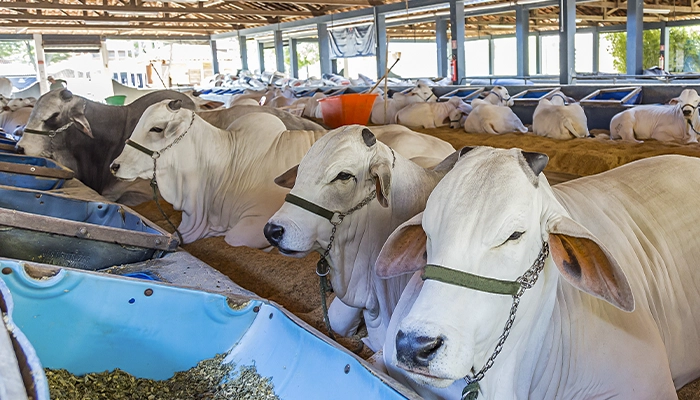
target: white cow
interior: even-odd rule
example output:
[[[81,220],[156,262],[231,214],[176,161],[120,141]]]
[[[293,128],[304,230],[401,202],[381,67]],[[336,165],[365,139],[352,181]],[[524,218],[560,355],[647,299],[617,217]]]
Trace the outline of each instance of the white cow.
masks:
[[[471,103],[472,109],[464,122],[464,130],[469,133],[483,133],[500,134],[518,131],[524,133],[528,131],[517,116],[508,106],[498,105],[494,105],[487,101],[479,99],[474,99]],[[495,96],[488,96],[493,98]]]
[[[146,108],[130,139],[150,149],[158,150],[174,144],[157,159],[157,182],[162,197],[183,213],[179,229],[186,244],[201,238],[224,235],[226,242],[233,246],[246,246],[256,248],[268,247],[262,228],[272,214],[282,205],[286,190],[275,185],[274,178],[299,162],[310,146],[326,132],[302,131],[288,131],[278,118],[268,113],[250,113],[235,120],[227,131],[212,126],[190,111],[183,109],[172,109],[167,100]],[[117,177],[128,181],[138,178],[151,179],[155,162],[151,157],[127,145],[111,167]],[[175,145],[176,138],[184,134],[181,141]]]
[[[403,289],[408,281],[408,277],[382,281],[374,275],[374,262],[385,240],[396,227],[424,208],[428,195],[458,157],[449,144],[430,146],[435,138],[400,129],[389,132],[379,127],[366,128],[357,124],[333,130],[313,145],[298,167],[281,176],[277,181],[291,190],[292,194],[331,210],[349,210],[372,193],[376,193],[376,198],[343,220],[337,229],[329,257],[331,266],[330,279],[336,296],[342,303],[334,301],[329,311],[332,329],[343,336],[354,334],[359,324],[362,311],[368,331],[368,345],[373,351],[381,350],[390,317]],[[285,203],[269,221],[264,230],[268,239],[283,254],[295,257],[303,257],[313,251],[323,252],[328,246],[332,226],[329,221],[291,203]],[[439,160],[450,156],[434,170],[425,169],[403,156],[410,157],[425,156]]]
[[[385,111],[385,100],[380,96],[377,97],[374,103],[371,114],[371,122],[378,125],[390,123],[395,123],[396,114],[403,108],[412,103],[427,102],[436,102],[437,100],[430,87],[424,84],[419,84],[407,94],[398,93],[394,93],[391,99],[386,99],[386,114]]]
[[[8,105],[6,110],[0,111],[0,127],[3,131],[12,135],[17,138],[21,137],[22,132],[28,121],[33,109],[32,107],[23,107],[12,111]]]
[[[303,104],[304,108],[303,112],[303,116],[309,118],[313,118],[322,119],[323,117],[319,100],[327,96],[321,92],[316,92],[313,96],[309,97],[303,97],[296,100],[290,105],[295,106],[299,106]]]
[[[595,176],[582,178],[551,187],[540,172],[548,161],[545,155],[512,149],[477,148],[466,153],[431,193],[420,225],[406,224],[390,237],[377,260],[377,273],[387,277],[418,269],[427,264],[445,267],[425,267],[426,281],[417,272],[405,290],[389,326],[384,355],[391,374],[408,383],[426,397],[460,399],[464,379],[481,370],[492,354],[511,312],[516,314],[500,354],[480,381],[480,399],[675,399],[677,389],[700,376],[700,286],[696,268],[700,253],[700,227],[684,205],[700,197],[700,175],[688,173],[700,169],[698,158],[673,155],[644,159]],[[465,273],[512,283],[524,275],[533,288],[506,282],[503,293],[518,290],[521,295],[517,311],[510,310],[516,300],[510,295],[494,294],[492,285],[479,288]],[[422,256],[427,249],[427,262]]]
[[[569,103],[560,96],[556,94],[551,100],[544,98],[540,100],[534,112],[532,125],[533,131],[536,135],[558,139],[584,138],[590,136],[587,124],[587,118],[583,109],[578,103]]]
[[[700,127],[700,115],[697,108],[700,101],[700,97],[694,89],[685,89],[678,98],[674,98],[669,105],[644,105],[635,107],[617,114],[611,119],[610,128],[611,139],[620,139],[628,141],[641,142],[647,139],[651,139],[681,143],[698,143],[697,132]]]
[[[13,86],[11,81],[8,78],[4,77],[0,77],[0,95],[9,98],[11,95],[13,90]]]
[[[399,111],[396,115],[396,123],[407,127],[424,128],[429,129],[448,125],[452,128],[457,128],[461,127],[462,116],[471,112],[472,107],[464,102],[458,97],[452,97],[446,102],[426,102],[410,104]]]
[[[510,96],[508,91],[506,87],[500,86],[495,86],[489,91],[483,93],[484,97],[481,99],[474,99],[477,100],[484,101],[489,103],[493,105],[498,105],[510,107],[514,105],[514,102]]]

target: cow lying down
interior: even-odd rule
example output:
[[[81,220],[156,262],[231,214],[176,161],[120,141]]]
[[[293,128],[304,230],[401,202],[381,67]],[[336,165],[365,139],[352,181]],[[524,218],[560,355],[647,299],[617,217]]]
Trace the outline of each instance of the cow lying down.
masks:
[[[510,108],[513,104],[513,100],[510,97],[506,88],[501,86],[496,86],[482,99],[476,99],[472,100],[471,105],[472,109],[466,118],[463,123],[465,132],[470,133],[483,133],[500,134],[518,131],[524,133],[528,131],[520,120]]]
[[[273,183],[275,178],[299,162],[314,142],[326,133],[319,131],[289,131],[277,117],[268,113],[251,113],[236,119],[227,130],[217,129],[189,110],[181,109],[176,102],[163,101],[147,109],[129,139],[154,151],[173,145],[157,159],[156,177],[161,194],[175,209],[184,211],[179,229],[186,244],[201,238],[223,235],[229,245],[262,248],[269,246],[263,234],[263,229],[267,221],[282,204],[288,190]],[[131,180],[138,178],[151,179],[155,161],[148,155],[128,145],[111,166],[118,179]],[[172,144],[181,136],[177,144]]]
[[[579,104],[572,101],[573,99],[566,98],[562,95],[557,94],[550,99],[543,98],[539,102],[533,114],[533,122],[532,126],[533,132],[537,135],[557,139],[567,139],[588,137],[590,135],[587,125],[587,118],[583,109]]]
[[[456,154],[449,144],[443,145],[433,141],[431,136],[415,134],[403,127],[392,134],[384,134],[382,127],[367,128],[359,125],[352,125],[333,130],[314,144],[299,165],[275,180],[297,196],[327,209],[343,211],[351,209],[373,192],[377,197],[346,218],[338,227],[329,257],[331,268],[329,275],[336,297],[328,312],[332,329],[343,336],[355,334],[363,313],[368,332],[367,345],[376,352],[382,348],[390,316],[408,279],[378,280],[374,272],[374,262],[384,242],[395,227],[423,209],[429,193],[456,160]],[[295,257],[302,257],[313,251],[323,252],[327,248],[332,226],[330,222],[294,204],[285,203],[269,220],[265,228],[266,238],[284,254]],[[415,158],[441,160],[448,158],[434,169],[425,169],[403,156]]]
[[[466,381],[481,371],[478,384],[479,399],[675,399],[677,389],[700,376],[700,282],[697,278],[697,261],[700,257],[700,227],[684,205],[700,197],[700,175],[687,172],[700,170],[700,159],[676,155],[654,157],[630,163],[610,171],[551,187],[541,173],[548,159],[542,154],[482,147],[464,149],[457,164],[433,190],[423,214],[400,227],[390,236],[377,261],[377,273],[386,278],[416,271],[400,299],[389,326],[384,355],[390,374],[429,398],[460,399]],[[514,322],[491,369],[483,369],[503,334],[510,313],[514,313]],[[520,299],[518,308],[512,293]]]
[[[402,125],[409,127],[430,129],[449,125],[453,129],[461,127],[463,115],[468,115],[473,107],[467,104],[458,97],[452,97],[446,102],[428,102],[414,103],[407,106],[400,110],[396,115],[396,123]]]
[[[282,121],[286,128],[290,130],[300,130],[325,131],[322,126],[312,121],[292,115],[291,113],[271,107],[261,107],[258,105],[236,105],[229,108],[202,112],[198,113],[203,120],[221,129],[228,129],[231,124],[237,119],[251,113],[267,113],[273,115]]]
[[[694,89],[685,89],[679,97],[672,99],[669,105],[647,105],[637,106],[619,113],[612,118],[610,125],[611,139],[620,139],[628,141],[641,142],[647,139],[651,139],[681,143],[698,143],[697,133],[700,128],[700,115],[697,108],[700,101],[700,97]]]
[[[385,100],[381,95],[376,98],[371,113],[371,122],[378,125],[395,123],[397,113],[402,109],[407,106],[414,103],[429,102],[435,102],[438,100],[429,86],[424,83],[420,83],[407,94],[397,92],[393,94],[392,98]]]

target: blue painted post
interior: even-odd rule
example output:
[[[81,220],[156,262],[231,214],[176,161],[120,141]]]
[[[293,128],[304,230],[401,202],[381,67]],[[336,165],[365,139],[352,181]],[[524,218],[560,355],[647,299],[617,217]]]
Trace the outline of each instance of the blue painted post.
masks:
[[[458,0],[460,1],[450,1],[450,14],[452,59],[457,61],[457,76],[453,77],[453,84],[459,84],[461,78],[465,76],[465,52],[464,48],[465,36],[465,26],[464,1]]]
[[[317,26],[318,39],[321,73],[324,74],[330,74],[332,70],[330,55],[330,40],[326,23],[318,23]]]
[[[217,50],[216,40],[210,40],[210,46],[212,54],[212,63],[213,73],[215,74],[219,74],[219,66]]]
[[[284,51],[283,52],[284,44],[281,30],[275,30],[274,33],[274,43],[276,63],[276,67],[277,71],[281,72],[285,72]]]
[[[447,76],[448,66],[448,56],[447,52],[448,48],[447,29],[447,21],[441,17],[437,16],[435,20],[437,53],[437,77],[443,77]]]
[[[261,73],[266,70],[265,69],[264,48],[264,43],[260,42],[258,42],[258,48],[259,68]]]
[[[297,39],[291,38],[289,40],[290,68],[290,76],[295,78],[299,78],[299,71],[297,49]]]
[[[247,40],[246,36],[239,36],[239,48],[242,67],[243,70],[247,70],[249,69],[248,65],[247,52]]]
[[[517,68],[517,76],[529,76],[529,10],[522,6],[516,6],[515,10],[516,16],[516,24]]]
[[[643,69],[643,0],[629,0],[627,3],[627,21],[626,25],[627,33],[627,42],[626,71],[628,75],[642,75]]]
[[[386,26],[385,15],[377,12],[377,8],[374,7],[375,11],[374,16],[375,28],[377,37],[376,44],[377,45],[376,52],[376,57],[377,79],[381,78],[385,74],[387,67],[387,61],[386,57],[387,51],[387,43]]]
[[[573,76],[575,72],[575,43],[576,21],[576,0],[561,0],[560,7],[559,36],[560,35],[559,48],[560,84],[571,84]]]

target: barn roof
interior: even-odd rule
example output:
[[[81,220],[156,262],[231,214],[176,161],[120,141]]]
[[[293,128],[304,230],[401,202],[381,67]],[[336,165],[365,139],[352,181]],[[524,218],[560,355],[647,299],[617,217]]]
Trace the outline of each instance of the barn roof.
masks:
[[[0,5],[0,34],[28,34],[32,33],[55,34],[83,34],[107,36],[149,36],[183,38],[208,36],[242,29],[266,26],[273,30],[276,24],[325,15],[332,15],[374,6],[402,2],[393,0],[309,0],[282,2],[272,0],[238,1],[219,0],[166,2],[143,0],[1,0]],[[467,5],[466,35],[470,37],[513,33],[515,28],[515,13],[512,6],[518,5],[518,0],[498,0]],[[427,11],[415,11],[399,12],[387,19],[388,33],[392,38],[417,39],[435,39],[435,16],[444,16],[448,9],[448,4],[444,3],[444,8],[434,7]],[[626,2],[609,0],[583,1],[577,4],[577,28],[620,24],[626,22]],[[700,18],[700,0],[645,0],[644,22],[664,22]],[[530,7],[530,31],[545,31],[557,29],[559,9],[556,2],[545,2],[535,5],[539,1],[519,0]]]

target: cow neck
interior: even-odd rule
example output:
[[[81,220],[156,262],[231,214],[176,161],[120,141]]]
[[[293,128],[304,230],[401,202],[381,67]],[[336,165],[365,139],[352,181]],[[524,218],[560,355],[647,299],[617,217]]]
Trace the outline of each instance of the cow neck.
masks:
[[[410,277],[398,277],[384,280],[377,277],[374,271],[375,263],[381,249],[391,233],[400,225],[424,209],[428,197],[445,172],[440,173],[425,169],[397,154],[395,167],[392,171],[390,203],[386,209],[373,200],[366,209],[356,213],[345,221],[346,226],[338,229],[336,241],[328,257],[331,266],[330,281],[337,296],[347,305],[365,310],[365,322],[368,327],[370,338],[376,336],[375,342],[382,342],[385,331],[399,297],[393,299],[391,294],[400,294]],[[376,328],[376,335],[371,329]],[[352,287],[352,291],[347,290]]]

